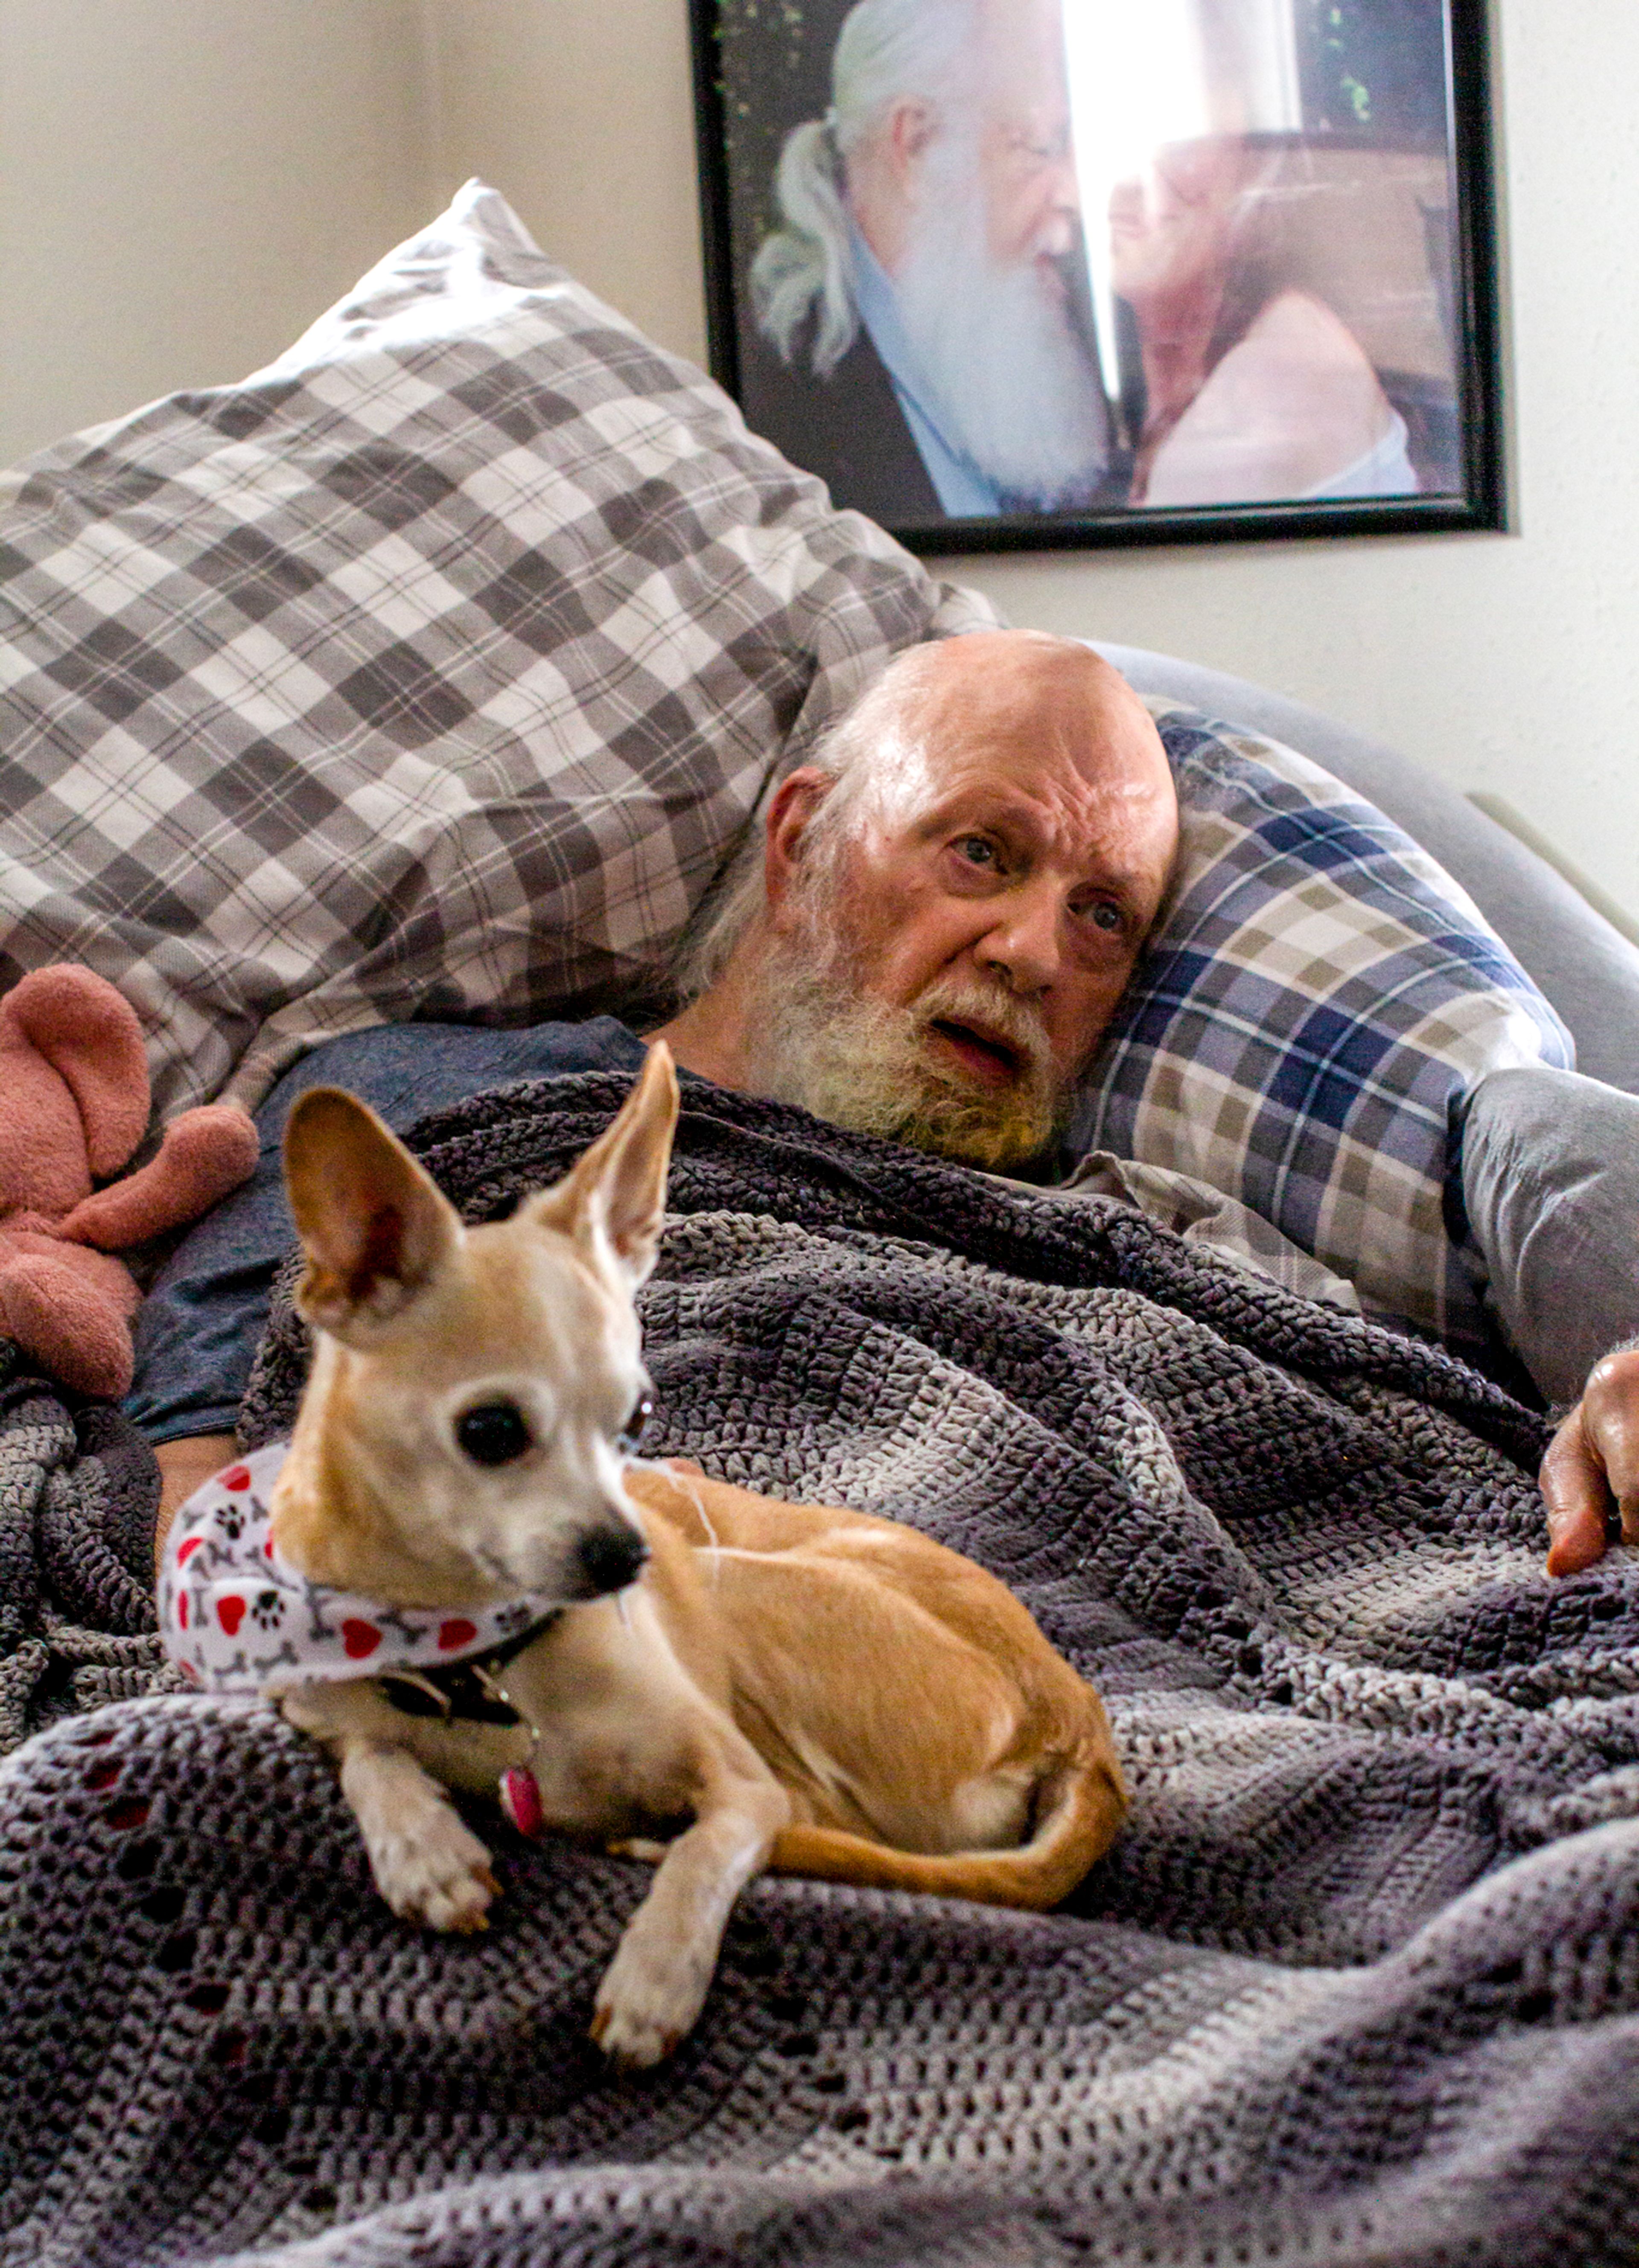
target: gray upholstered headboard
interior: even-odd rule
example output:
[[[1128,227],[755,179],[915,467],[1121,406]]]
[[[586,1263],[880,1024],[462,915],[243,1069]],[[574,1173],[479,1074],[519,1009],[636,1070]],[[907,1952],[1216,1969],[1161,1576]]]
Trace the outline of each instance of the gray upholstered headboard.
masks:
[[[1457,878],[1563,1018],[1576,1042],[1578,1066],[1587,1075],[1639,1094],[1639,953],[1556,872],[1451,787],[1415,763],[1312,710],[1232,676],[1142,649],[1100,642],[1097,648],[1142,692],[1165,694],[1230,723],[1246,725],[1298,750],[1355,787],[1401,826]]]

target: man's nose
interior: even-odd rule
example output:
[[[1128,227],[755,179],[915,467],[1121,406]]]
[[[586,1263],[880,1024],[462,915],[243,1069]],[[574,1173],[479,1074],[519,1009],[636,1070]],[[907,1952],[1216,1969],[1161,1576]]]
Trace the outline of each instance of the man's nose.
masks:
[[[1034,248],[1037,254],[1062,258],[1074,248],[1080,217],[1079,190],[1073,162],[1066,158],[1052,167],[1043,202]]]
[[[1062,963],[1059,908],[1056,894],[1045,885],[1008,893],[998,909],[998,917],[978,944],[975,954],[981,966],[1004,976],[1013,991],[1024,996],[1037,995],[1051,988]]]

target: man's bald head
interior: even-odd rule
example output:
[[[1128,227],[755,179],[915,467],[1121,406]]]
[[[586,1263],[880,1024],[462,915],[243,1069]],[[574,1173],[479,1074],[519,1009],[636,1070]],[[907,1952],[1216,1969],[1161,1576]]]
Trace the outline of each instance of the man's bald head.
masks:
[[[914,645],[895,658],[851,714],[856,715],[882,696],[891,700],[919,695],[927,724],[941,723],[953,733],[971,729],[1007,734],[1029,719],[1049,730],[1075,727],[1094,733],[1122,715],[1141,736],[1146,729],[1164,769],[1165,759],[1143,703],[1121,675],[1091,647],[1079,641],[1031,630],[1003,629],[974,632]]]
[[[813,761],[844,788],[843,808],[860,807],[928,785],[956,762],[986,761],[1001,765],[1048,751],[1111,791],[1143,799],[1176,821],[1176,799],[1165,753],[1146,707],[1119,672],[1086,644],[1040,632],[1008,630],[974,633],[912,647],[897,656],[829,737]]]

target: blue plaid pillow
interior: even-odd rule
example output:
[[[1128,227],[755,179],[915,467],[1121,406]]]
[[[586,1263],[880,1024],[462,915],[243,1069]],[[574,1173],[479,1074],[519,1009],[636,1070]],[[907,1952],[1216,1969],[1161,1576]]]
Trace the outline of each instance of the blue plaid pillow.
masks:
[[[1281,745],[1158,698],[1151,701],[1185,813],[1179,867],[1162,928],[1088,1079],[1074,1130],[1076,1142],[1189,1174],[1241,1200],[1358,1288],[1366,1309],[1400,1315],[1461,1345],[1484,1335],[1479,1298],[1444,1226],[1444,1189],[1452,1110],[1489,1070],[1529,1063],[1574,1067],[1574,1044],[1560,1019],[1458,886],[1394,823],[1323,770]]]

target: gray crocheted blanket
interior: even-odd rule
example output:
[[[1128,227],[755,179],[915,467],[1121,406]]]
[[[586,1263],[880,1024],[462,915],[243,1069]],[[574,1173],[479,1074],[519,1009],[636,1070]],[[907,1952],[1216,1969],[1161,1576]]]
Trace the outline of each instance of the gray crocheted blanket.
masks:
[[[779,1879],[742,1897],[703,2021],[671,2066],[639,2082],[612,2076],[584,2038],[594,1985],[648,1878],[641,1867],[484,1823],[506,1888],[487,1936],[441,1940],[401,1926],[377,1898],[329,1765],[265,1708],[182,1696],[159,1670],[141,1579],[153,1474],[120,1421],[13,1375],[0,1392],[0,2263],[496,2268],[525,2263],[889,2264],[1630,2262],[1639,2245],[1639,1586],[1629,1554],[1550,1586],[1533,1480],[1540,1424],[1449,1358],[1266,1286],[1107,1202],[1039,1197],[710,1088],[687,1086],[662,1265],[643,1300],[657,1406],[648,1447],[762,1489],[846,1502],[919,1524],[1000,1573],[1107,1699],[1134,1794],[1130,1826],[1064,1911],[1044,1918]],[[566,1166],[616,1107],[624,1083],[602,1075],[506,1090],[425,1123],[417,1145],[471,1218],[492,1217]],[[276,1314],[243,1418],[247,1445],[288,1425],[306,1352],[288,1301]]]

